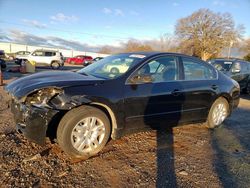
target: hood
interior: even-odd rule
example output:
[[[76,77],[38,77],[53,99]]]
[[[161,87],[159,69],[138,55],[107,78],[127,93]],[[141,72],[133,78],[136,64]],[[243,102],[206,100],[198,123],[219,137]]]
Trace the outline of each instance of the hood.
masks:
[[[79,86],[90,85],[99,83],[104,80],[102,79],[91,76],[88,76],[81,74],[73,72],[65,71],[45,71],[47,72],[43,72],[37,73],[27,76],[20,78],[12,82],[5,87],[5,90],[18,99],[22,98],[22,97],[27,95],[34,91],[42,88],[51,87],[60,87],[58,88],[73,86]]]

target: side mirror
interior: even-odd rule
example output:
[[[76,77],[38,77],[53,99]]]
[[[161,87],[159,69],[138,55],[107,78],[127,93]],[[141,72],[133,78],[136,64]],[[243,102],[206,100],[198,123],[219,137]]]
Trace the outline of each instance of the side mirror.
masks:
[[[152,83],[153,81],[153,79],[151,75],[149,74],[144,74],[142,75],[135,75],[130,79],[130,83],[134,84],[139,83]]]

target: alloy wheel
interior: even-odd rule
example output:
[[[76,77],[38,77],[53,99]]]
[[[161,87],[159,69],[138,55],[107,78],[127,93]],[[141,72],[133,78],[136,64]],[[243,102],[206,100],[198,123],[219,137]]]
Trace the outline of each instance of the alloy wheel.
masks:
[[[215,126],[218,126],[219,125],[226,119],[227,115],[227,108],[225,104],[224,103],[220,103],[216,105],[213,111],[212,116],[213,121]]]
[[[79,152],[83,153],[87,152],[91,152],[97,148],[102,142],[104,138],[105,134],[105,128],[104,124],[99,118],[93,117],[87,117],[78,122],[74,127],[71,134],[71,142],[74,148]]]

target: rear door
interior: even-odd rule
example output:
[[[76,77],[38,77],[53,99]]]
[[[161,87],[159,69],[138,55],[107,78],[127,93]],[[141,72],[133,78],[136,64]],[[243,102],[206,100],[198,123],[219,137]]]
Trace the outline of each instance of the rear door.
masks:
[[[55,58],[56,52],[52,52],[49,51],[45,52],[44,53],[44,57],[42,57],[42,60],[44,64],[50,65],[53,60],[55,60]]]
[[[211,105],[215,99],[217,90],[219,89],[217,84],[218,82],[217,76],[218,78],[217,71],[212,66],[205,62],[199,60],[195,58],[187,57],[181,57],[181,61],[183,76],[183,81],[181,82],[182,90],[184,97],[183,107],[182,112],[181,122],[188,122],[204,120],[207,118],[207,115]]]

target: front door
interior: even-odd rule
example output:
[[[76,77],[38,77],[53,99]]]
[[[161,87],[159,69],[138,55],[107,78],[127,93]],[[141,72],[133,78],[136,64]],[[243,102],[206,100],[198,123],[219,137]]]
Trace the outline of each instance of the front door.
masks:
[[[44,56],[44,52],[42,51],[34,51],[30,56],[30,60],[35,61],[38,66],[42,64],[44,62],[42,61]]]
[[[179,65],[176,57],[172,56],[161,56],[150,61],[145,64],[131,75],[128,79],[125,86],[124,91],[124,106],[126,127],[129,129],[136,129],[147,126],[152,127],[159,126],[159,125],[163,126],[174,125],[178,124],[182,107],[183,100],[183,96],[181,92],[182,88],[179,82]]]

